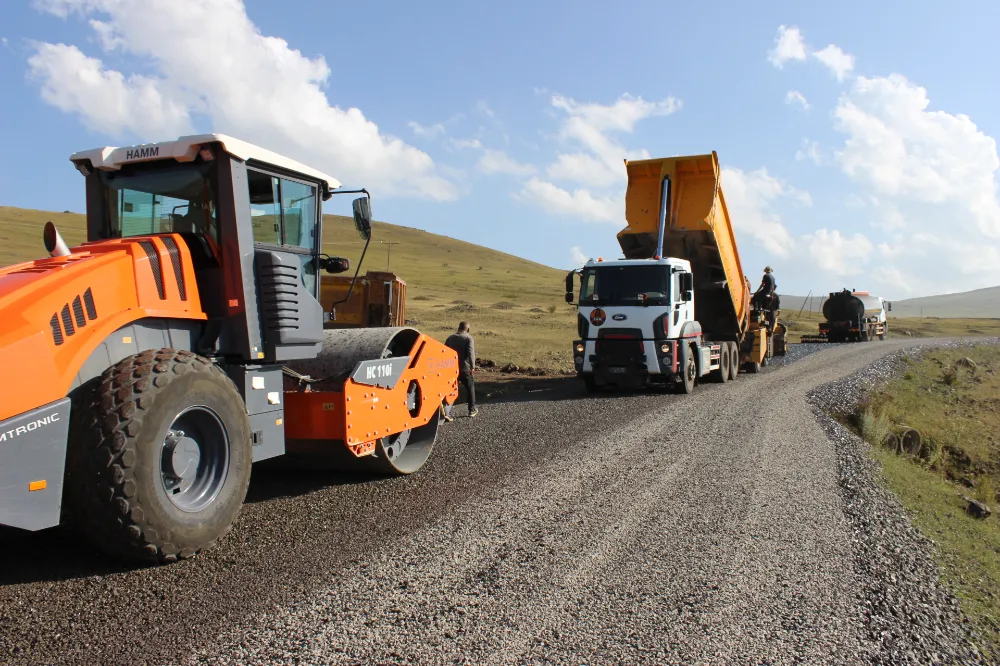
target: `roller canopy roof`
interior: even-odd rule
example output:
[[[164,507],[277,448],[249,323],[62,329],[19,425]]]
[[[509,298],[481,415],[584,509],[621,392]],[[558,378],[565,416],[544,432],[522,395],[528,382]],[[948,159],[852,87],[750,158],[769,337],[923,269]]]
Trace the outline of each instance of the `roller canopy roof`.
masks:
[[[74,153],[69,159],[76,165],[88,159],[95,169],[118,170],[124,165],[139,162],[172,158],[180,162],[186,162],[194,160],[203,144],[220,143],[225,152],[243,161],[254,160],[297,173],[325,183],[328,191],[338,188],[342,185],[338,180],[324,173],[296,161],[250,143],[221,134],[186,135],[173,141],[122,147],[108,146]]]

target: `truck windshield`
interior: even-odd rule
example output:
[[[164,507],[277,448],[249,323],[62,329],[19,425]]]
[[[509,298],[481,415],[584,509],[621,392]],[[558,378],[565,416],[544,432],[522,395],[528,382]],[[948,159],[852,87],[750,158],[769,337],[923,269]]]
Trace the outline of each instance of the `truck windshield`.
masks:
[[[210,163],[178,164],[174,162],[163,162],[115,172],[98,171],[103,188],[105,219],[105,228],[109,229],[112,237],[127,237],[168,233],[196,233],[215,243],[219,242],[216,206],[217,193],[214,165]]]
[[[665,305],[670,303],[670,267],[658,266],[613,266],[585,269],[583,276],[580,299],[581,304],[596,302],[604,305],[636,305],[640,303],[640,295],[645,294],[649,304]]]

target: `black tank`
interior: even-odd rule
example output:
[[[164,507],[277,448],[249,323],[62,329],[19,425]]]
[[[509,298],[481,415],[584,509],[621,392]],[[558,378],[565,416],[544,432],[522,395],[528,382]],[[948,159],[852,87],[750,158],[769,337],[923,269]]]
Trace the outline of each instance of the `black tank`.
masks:
[[[857,296],[853,295],[850,291],[845,290],[841,292],[832,292],[823,305],[822,312],[827,321],[846,321],[855,322],[863,318],[866,310],[864,302]]]

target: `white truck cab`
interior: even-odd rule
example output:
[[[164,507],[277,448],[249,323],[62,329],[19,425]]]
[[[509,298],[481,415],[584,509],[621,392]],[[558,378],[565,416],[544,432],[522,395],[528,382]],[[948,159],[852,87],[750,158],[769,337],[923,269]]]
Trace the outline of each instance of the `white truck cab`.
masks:
[[[696,319],[691,265],[688,260],[667,257],[658,259],[620,259],[615,261],[589,260],[579,272],[581,283],[578,302],[578,338],[574,343],[574,362],[576,370],[591,391],[601,385],[640,386],[650,382],[671,382],[678,379],[685,383],[685,359],[690,354],[694,367],[694,377],[720,370],[720,358],[723,345],[704,344],[700,323]],[[575,270],[567,276],[567,301],[571,300]]]

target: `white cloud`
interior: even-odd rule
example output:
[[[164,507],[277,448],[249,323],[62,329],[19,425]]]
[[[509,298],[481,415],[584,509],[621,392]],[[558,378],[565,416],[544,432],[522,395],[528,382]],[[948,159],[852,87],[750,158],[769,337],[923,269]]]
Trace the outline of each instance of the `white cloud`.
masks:
[[[823,160],[818,141],[812,140],[804,139],[801,148],[796,151],[795,158],[798,161],[808,159],[818,165],[822,164]]]
[[[497,117],[495,113],[487,102],[481,100],[477,102],[477,110],[488,117],[493,118]]]
[[[1000,166],[995,140],[979,130],[968,116],[928,110],[929,102],[926,90],[909,82],[905,77],[895,74],[888,77],[858,78],[850,92],[842,97],[834,113],[836,128],[848,136],[837,157],[844,171],[856,181],[872,189],[880,196],[929,204],[953,205],[964,213],[954,218],[955,224],[995,239],[1000,237],[1000,203],[997,198],[996,173]],[[972,221],[971,225],[965,224],[962,218]]]
[[[653,102],[627,94],[621,95],[613,104],[583,103],[555,93],[551,98],[552,107],[561,119],[556,138],[570,149],[561,153],[545,169],[546,176],[553,181],[570,182],[586,186],[571,191],[547,180],[533,176],[514,197],[521,201],[536,204],[552,214],[567,215],[586,220],[624,224],[624,184],[627,178],[623,160],[649,158],[646,150],[629,150],[613,137],[613,133],[632,133],[639,122],[645,119],[670,115],[680,108],[682,102],[672,97]]]
[[[843,81],[846,76],[853,70],[855,64],[855,60],[854,56],[845,52],[836,45],[831,44],[821,50],[815,51],[812,55],[829,68],[834,74],[838,81]]]
[[[625,166],[623,161],[615,168],[599,158],[584,153],[558,154],[556,162],[547,167],[547,175],[554,180],[566,180],[594,187],[607,187],[619,182],[626,176]]]
[[[453,138],[448,140],[448,145],[454,148],[461,149],[482,149],[483,145],[479,139],[455,139]]]
[[[842,96],[834,112],[834,127],[847,137],[836,155],[839,165],[869,199],[870,224],[885,235],[878,248],[888,262],[872,275],[900,293],[913,295],[955,292],[1000,284],[1000,203],[997,196],[997,174],[1000,164],[995,140],[980,130],[968,116],[931,109],[927,91],[897,73],[886,77],[857,77],[849,91]]]
[[[31,75],[42,81],[41,96],[46,102],[67,113],[79,112],[85,125],[91,130],[113,136],[120,136],[125,131],[138,136],[163,138],[191,133],[193,128],[188,106],[178,102],[172,86],[165,80],[136,75],[126,77],[119,72],[104,68],[100,60],[86,56],[75,46],[47,44],[36,44],[36,53],[28,59]]]
[[[585,221],[616,223],[624,227],[624,200],[620,197],[596,197],[587,190],[580,189],[570,192],[538,178],[531,178],[520,191],[511,196],[520,201],[536,205],[551,214],[570,217]]]
[[[443,124],[439,123],[427,126],[421,124],[415,121],[409,121],[408,125],[416,136],[427,138],[432,138],[446,131]]]
[[[499,150],[486,149],[477,164],[477,169],[486,174],[503,174],[517,176],[527,176],[536,172],[536,168],[530,165],[519,163],[504,152]]]
[[[588,261],[589,257],[581,251],[581,249],[577,246],[573,246],[570,250],[571,255],[574,266],[582,266]]]
[[[843,236],[838,230],[829,231],[824,228],[802,237],[815,266],[837,277],[859,275],[863,273],[869,256],[873,249],[873,244],[862,234],[856,233],[849,237]]]
[[[800,30],[796,27],[788,27],[781,25],[778,30],[774,48],[768,54],[768,59],[775,67],[782,68],[788,61],[805,61],[807,56],[805,44]]]
[[[737,232],[746,233],[767,250],[782,257],[788,257],[795,245],[794,239],[782,222],[780,217],[773,209],[773,203],[782,198],[791,198],[806,206],[812,203],[808,193],[796,189],[768,174],[764,168],[748,172],[735,168],[722,168],[722,187],[732,223]]]
[[[786,93],[785,102],[787,104],[799,104],[804,110],[808,110],[810,107],[809,103],[803,94],[798,91],[793,90]]]
[[[345,109],[331,104],[324,91],[331,70],[323,56],[308,58],[279,37],[263,35],[248,17],[241,0],[36,0],[35,6],[61,17],[74,12],[88,18],[103,49],[120,56],[131,56],[149,66],[150,74],[128,76],[104,67],[99,60],[85,56],[76,46],[40,44],[29,62],[32,75],[40,81],[43,98],[65,112],[77,114],[85,124],[117,140],[132,136],[141,141],[164,140],[191,126],[193,116],[209,118],[209,129],[242,137],[326,171],[345,182],[362,183],[382,195],[404,195],[449,201],[458,195],[454,184],[440,175],[431,156],[382,131],[357,108]]]

